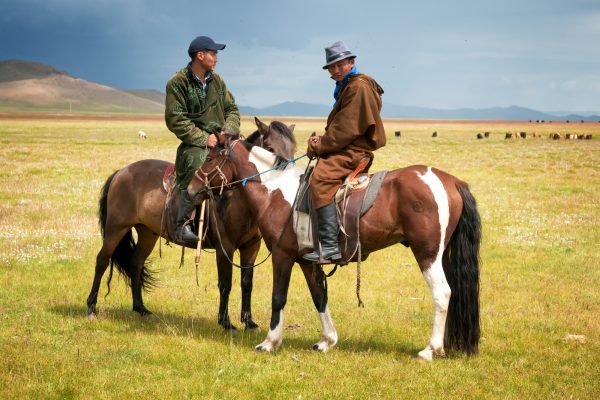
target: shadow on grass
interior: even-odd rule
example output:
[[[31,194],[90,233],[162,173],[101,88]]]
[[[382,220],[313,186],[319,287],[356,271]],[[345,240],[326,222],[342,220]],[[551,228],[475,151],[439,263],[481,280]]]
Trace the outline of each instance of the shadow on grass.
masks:
[[[181,337],[200,337],[228,345],[232,343],[246,348],[250,351],[263,340],[269,327],[261,327],[261,331],[244,331],[242,326],[236,326],[240,329],[236,332],[226,331],[214,320],[202,317],[184,316],[178,314],[158,312],[148,316],[141,316],[137,313],[125,308],[109,308],[103,307],[95,319],[88,319],[89,324],[100,324],[104,322],[118,322],[115,332],[119,334],[129,334],[136,332]],[[409,356],[416,356],[421,349],[411,342],[388,342],[371,337],[346,339],[342,337],[333,351],[367,355],[371,353],[388,354],[398,357]],[[310,350],[319,339],[320,333],[303,332],[302,337],[294,336],[284,331],[282,347],[279,352]],[[55,314],[75,320],[86,320],[87,307],[83,306],[70,304],[51,305],[48,310]]]

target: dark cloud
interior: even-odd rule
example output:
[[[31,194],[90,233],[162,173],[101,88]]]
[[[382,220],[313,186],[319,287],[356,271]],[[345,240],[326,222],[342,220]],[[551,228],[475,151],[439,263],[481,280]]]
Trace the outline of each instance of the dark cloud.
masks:
[[[320,68],[324,46],[342,38],[357,54],[360,68],[377,78],[386,90],[386,101],[414,105],[446,107],[480,107],[515,104],[544,109],[594,109],[600,91],[600,53],[594,50],[600,40],[600,6],[596,0],[498,1],[463,0],[454,2],[384,0],[375,2],[306,0],[301,2],[223,0],[218,2],[138,0],[20,0],[0,3],[0,22],[3,32],[0,41],[0,59],[18,58],[47,63],[81,78],[118,87],[162,89],[170,75],[187,63],[186,47],[194,36],[205,34],[229,45],[220,56],[219,71],[230,78],[234,91],[250,105],[267,104],[285,100],[296,100],[329,103],[331,81]]]

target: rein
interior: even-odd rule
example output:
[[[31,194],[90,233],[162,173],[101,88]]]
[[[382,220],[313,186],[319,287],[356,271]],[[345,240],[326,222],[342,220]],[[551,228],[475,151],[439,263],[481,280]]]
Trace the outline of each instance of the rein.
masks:
[[[208,172],[204,172],[201,166],[195,173],[195,177],[199,180],[205,182],[205,187],[201,190],[211,191],[214,189],[220,188],[220,193],[222,193],[224,189],[230,189],[234,186],[240,183],[245,186],[248,181],[271,171],[283,168],[290,164],[292,164],[301,159],[307,156],[307,152],[297,157],[287,161],[281,164],[247,177],[235,181],[229,182],[222,171],[221,168],[225,163],[230,152],[239,141],[240,140],[236,140],[230,145],[229,149],[224,149],[221,153],[221,159],[218,165],[212,170]],[[222,181],[220,185],[216,186],[210,186],[210,182],[217,176],[220,176]],[[199,176],[200,171],[204,176]]]
[[[248,181],[273,170],[277,170],[295,162],[300,159],[308,155],[305,153],[293,159],[248,177],[231,182],[229,182],[221,169],[227,159],[230,152],[239,140],[236,140],[226,149],[220,152],[221,159],[218,165],[212,170],[208,172],[204,172],[201,166],[195,173],[196,178],[205,183],[205,187],[201,189],[207,191],[210,200],[214,200],[212,189],[220,189],[220,194],[226,189],[235,189],[235,186],[240,183],[245,186]],[[229,256],[223,246],[223,243],[217,223],[216,210],[213,210],[213,207],[209,207],[208,213],[211,218],[216,230],[217,237],[221,251],[232,265],[240,269],[253,269],[267,261],[271,257],[271,252],[261,261],[250,266],[243,266],[235,263]],[[217,176],[221,176],[221,184],[217,186],[210,186],[210,182]],[[201,172],[204,177],[201,177],[198,172]]]

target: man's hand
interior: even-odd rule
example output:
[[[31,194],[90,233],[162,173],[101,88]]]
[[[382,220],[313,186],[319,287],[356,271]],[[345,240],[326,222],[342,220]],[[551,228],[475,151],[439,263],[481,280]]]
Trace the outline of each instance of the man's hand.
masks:
[[[212,148],[215,147],[218,143],[218,139],[216,135],[214,134],[210,134],[207,140],[206,145],[208,148]]]
[[[316,158],[318,156],[321,138],[314,133],[308,139],[308,141],[307,156],[312,159]]]

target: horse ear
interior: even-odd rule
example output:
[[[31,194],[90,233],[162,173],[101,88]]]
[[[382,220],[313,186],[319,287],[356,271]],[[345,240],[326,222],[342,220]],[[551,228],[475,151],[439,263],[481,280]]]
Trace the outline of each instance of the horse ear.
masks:
[[[256,117],[255,118],[255,122],[260,133],[265,134],[267,133],[269,129],[268,126],[261,121]]]
[[[290,133],[293,133],[295,126],[295,124],[291,124],[293,125],[289,125],[288,127],[290,131]]]

